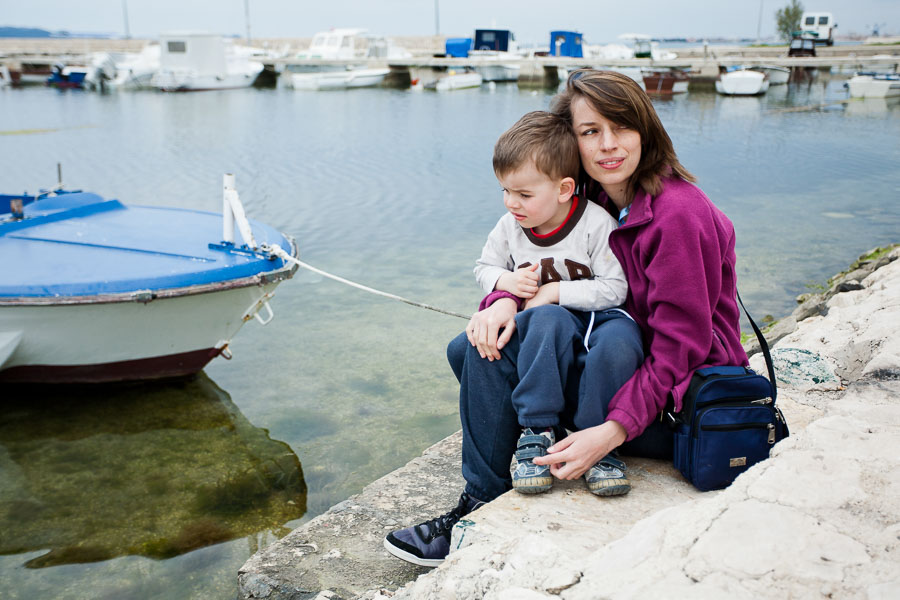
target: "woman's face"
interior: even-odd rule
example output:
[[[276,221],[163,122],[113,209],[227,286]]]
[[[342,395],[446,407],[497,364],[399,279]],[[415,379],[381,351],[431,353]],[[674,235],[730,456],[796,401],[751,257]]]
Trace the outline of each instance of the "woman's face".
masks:
[[[573,127],[577,136],[582,164],[588,175],[599,183],[607,194],[620,208],[624,207],[628,197],[627,191],[629,180],[638,167],[641,156],[641,138],[637,131],[610,121],[594,110],[584,97],[578,97],[572,102]]]

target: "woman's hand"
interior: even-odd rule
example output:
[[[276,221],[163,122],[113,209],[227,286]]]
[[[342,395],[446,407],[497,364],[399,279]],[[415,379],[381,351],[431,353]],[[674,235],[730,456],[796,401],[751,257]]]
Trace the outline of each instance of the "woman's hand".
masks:
[[[466,333],[468,340],[472,346],[476,347],[481,357],[492,361],[501,359],[500,351],[508,342],[516,328],[515,319],[518,309],[517,302],[510,298],[501,298],[485,309],[474,314],[466,328]]]
[[[554,477],[564,480],[576,479],[581,476],[598,461],[623,443],[627,437],[627,433],[622,425],[615,421],[607,421],[600,425],[572,433],[548,449],[548,455],[534,458],[533,463],[540,465],[551,465],[551,472]]]

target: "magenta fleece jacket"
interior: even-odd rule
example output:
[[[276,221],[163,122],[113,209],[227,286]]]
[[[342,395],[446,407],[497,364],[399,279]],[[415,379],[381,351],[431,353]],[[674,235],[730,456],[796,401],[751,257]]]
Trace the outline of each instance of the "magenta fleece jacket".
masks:
[[[663,411],[670,396],[678,410],[694,370],[705,366],[748,365],[747,356],[740,343],[739,309],[736,301],[735,234],[731,221],[695,185],[680,179],[665,179],[662,193],[654,198],[640,190],[633,201],[626,223],[610,234],[609,243],[625,272],[628,283],[626,307],[642,330],[646,356],[642,365],[612,399],[608,419],[623,424],[630,440],[639,435]],[[600,204],[609,204],[608,198],[601,194]]]

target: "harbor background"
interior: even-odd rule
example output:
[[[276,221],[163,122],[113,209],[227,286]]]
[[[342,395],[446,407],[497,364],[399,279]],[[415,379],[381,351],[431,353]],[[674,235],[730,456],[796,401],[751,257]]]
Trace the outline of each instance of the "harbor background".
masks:
[[[279,288],[272,303],[277,317],[267,328],[249,322],[233,341],[233,360],[216,359],[197,381],[80,390],[9,387],[15,410],[4,412],[0,424],[2,531],[25,514],[33,525],[18,542],[23,550],[5,548],[0,564],[5,597],[228,598],[234,596],[236,570],[255,549],[339,502],[457,429],[456,384],[443,356],[446,342],[464,326],[461,320],[389,302],[302,271]],[[306,93],[280,89],[253,89],[180,95],[153,93],[94,94],[38,88],[0,90],[0,144],[6,194],[55,185],[57,162],[68,186],[135,204],[221,210],[221,174],[233,171],[247,214],[297,238],[302,260],[355,281],[459,312],[471,312],[480,296],[470,270],[488,232],[504,211],[489,161],[495,138],[526,111],[547,108],[554,90],[520,90],[514,82],[444,95],[378,88],[344,93]],[[654,102],[683,162],[698,178],[700,187],[736,222],[741,294],[756,316],[788,314],[799,294],[820,283],[870,247],[894,242],[900,226],[900,178],[897,173],[900,108],[895,101],[847,101],[843,78],[822,74],[815,80],[771,89],[764,97],[728,98],[701,91]],[[116,546],[136,519],[135,507],[116,498],[140,479],[175,480],[184,464],[169,460],[167,439],[135,435],[135,431],[191,430],[196,413],[184,408],[204,401],[236,409],[230,427],[249,427],[289,447],[299,460],[308,490],[303,514],[290,517],[251,504],[232,536],[207,537],[196,527],[182,526],[183,551],[165,558],[126,545],[115,558],[96,559],[98,545]],[[36,492],[21,481],[29,468],[54,485],[48,496],[80,499],[54,518],[81,523],[95,545],[54,566],[24,567],[52,548],[46,520],[13,509],[33,500]],[[76,415],[79,402],[97,405],[120,424],[98,432],[96,419],[71,418],[49,427],[46,411]],[[136,527],[154,531],[168,509],[165,485],[143,499],[151,514]],[[234,469],[229,454],[209,452],[201,445],[186,450],[216,465],[224,477]],[[86,482],[71,475],[88,470],[93,496],[73,493]],[[168,411],[159,425],[145,425],[156,404]],[[199,509],[194,524],[214,521],[217,513]]]

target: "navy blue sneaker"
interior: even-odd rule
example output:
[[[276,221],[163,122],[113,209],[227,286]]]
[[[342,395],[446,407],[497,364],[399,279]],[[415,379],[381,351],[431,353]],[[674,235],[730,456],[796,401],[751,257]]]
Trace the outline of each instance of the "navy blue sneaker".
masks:
[[[541,431],[525,428],[520,436],[515,454],[516,467],[512,475],[512,486],[518,493],[533,494],[549,491],[553,484],[553,479],[549,465],[537,465],[533,464],[533,458],[546,455],[549,447],[555,444],[555,435],[552,429],[548,428]]]
[[[460,497],[458,505],[451,511],[441,516],[417,525],[389,533],[384,540],[384,546],[389,553],[401,559],[421,566],[434,567],[440,565],[449,553],[451,531],[454,525],[464,516],[482,506],[483,502],[463,493]]]
[[[593,494],[601,496],[613,496],[627,494],[631,489],[631,484],[627,477],[625,463],[611,454],[609,454],[589,469],[584,475],[588,488]]]

